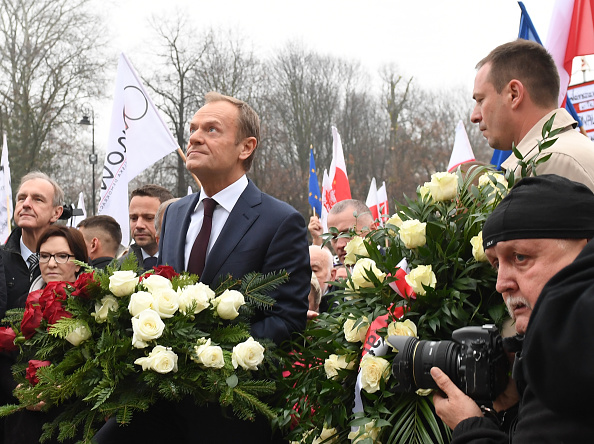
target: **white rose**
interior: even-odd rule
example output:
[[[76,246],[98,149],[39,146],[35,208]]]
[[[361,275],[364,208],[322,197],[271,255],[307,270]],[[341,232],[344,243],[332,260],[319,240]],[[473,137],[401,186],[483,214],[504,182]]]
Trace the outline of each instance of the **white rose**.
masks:
[[[479,188],[483,188],[490,185],[494,190],[490,194],[496,193],[503,197],[503,191],[508,189],[508,183],[503,174],[499,173],[492,172],[488,172],[483,174],[479,177],[478,186]]]
[[[406,336],[417,337],[417,327],[413,322],[408,319],[404,321],[399,321],[391,322],[388,326],[386,340],[391,336]],[[392,347],[393,351],[397,351],[396,348]]]
[[[246,303],[243,295],[239,292],[235,290],[225,290],[220,296],[214,299],[213,305],[216,309],[219,316],[223,319],[234,319],[239,315],[238,308]]]
[[[427,286],[435,289],[436,283],[436,277],[432,270],[432,265],[419,265],[408,274],[405,277],[406,282],[412,287],[416,294],[421,295],[425,295],[427,290],[422,286]]]
[[[158,288],[160,289],[155,289],[152,293],[154,299],[153,304],[153,309],[158,312],[162,319],[171,318],[177,311],[179,307],[178,300],[178,293],[171,288]]]
[[[371,421],[366,423],[364,428],[364,432],[362,434],[359,427],[358,428],[348,433],[348,438],[353,442],[350,444],[354,444],[358,442],[366,439],[370,439],[374,444],[381,444],[381,442],[377,439],[381,431],[381,427],[375,427],[375,421]]]
[[[78,326],[64,338],[74,346],[78,346],[78,345],[91,337],[91,332],[88,327],[86,323],[79,321]]]
[[[137,358],[134,363],[142,366],[143,372],[149,369],[160,373],[165,374],[172,371],[177,373],[178,367],[177,365],[178,357],[171,349],[158,345],[153,348],[153,350],[149,353],[148,357]]]
[[[386,222],[386,226],[391,225],[393,225],[400,228],[403,222],[398,213],[394,213]],[[391,236],[395,236],[396,234],[395,230],[389,229],[389,233]]]
[[[327,428],[326,428],[325,424],[319,437],[315,438],[312,442],[312,444],[322,444],[320,443],[329,444],[338,443],[338,433],[336,428]]]
[[[429,187],[430,182],[425,182],[423,186],[419,186],[418,192],[420,196],[422,201],[427,201],[431,199],[431,195]]]
[[[187,310],[195,303],[193,314],[197,314],[209,307],[210,301],[214,299],[216,293],[203,283],[198,283],[198,284],[187,286],[180,290],[179,290],[179,308],[182,313],[187,314]]]
[[[362,358],[360,365],[361,387],[369,393],[373,393],[379,390],[381,380],[388,381],[390,374],[389,368],[390,362],[383,358],[374,356],[368,353]]]
[[[394,213],[386,222],[388,224],[390,224],[399,227],[401,226],[403,222],[398,213]]]
[[[395,335],[402,336],[406,336],[417,337],[417,327],[411,320],[407,319],[404,321],[396,321],[389,324],[387,331],[387,336],[391,336]]]
[[[95,312],[91,314],[95,319],[97,323],[103,323],[107,320],[109,311],[117,311],[119,305],[117,300],[114,296],[110,295],[105,295],[100,301],[100,303],[95,303]]]
[[[345,322],[343,326],[343,330],[345,338],[348,342],[363,342],[367,333],[369,327],[369,323],[368,319],[365,315],[355,328],[358,321],[352,318],[348,318]]]
[[[386,274],[377,268],[375,261],[369,258],[363,258],[358,260],[353,269],[351,275],[351,280],[346,282],[350,289],[352,281],[352,290],[356,290],[360,288],[371,288],[376,285],[372,282],[371,282],[367,274],[370,270],[380,282],[384,281]]]
[[[146,309],[131,319],[133,331],[132,345],[136,348],[144,348],[148,346],[147,341],[153,340],[161,337],[165,327],[165,325],[157,312],[151,309]]]
[[[146,291],[139,291],[132,294],[130,300],[128,307],[129,313],[133,316],[137,316],[141,312],[145,310],[153,307],[154,298],[153,298],[152,294]]]
[[[369,257],[368,252],[365,247],[365,243],[363,238],[359,236],[354,236],[345,246],[346,255],[344,261],[344,265],[351,265],[356,263],[359,257]]]
[[[402,222],[399,232],[400,237],[404,244],[406,248],[413,249],[426,244],[426,223],[423,223],[418,220],[415,219]]]
[[[211,345],[211,339],[208,339],[207,341],[194,347],[196,357],[192,357],[192,360],[206,367],[213,368],[220,368],[224,367],[224,358],[222,348],[219,346],[215,346]]]
[[[142,283],[145,288],[152,294],[156,291],[166,289],[173,289],[172,284],[170,280],[160,275],[151,274],[143,280]]]
[[[430,395],[433,391],[433,389],[418,389],[414,392],[419,396],[425,397]]]
[[[117,297],[121,297],[131,295],[138,284],[139,280],[135,272],[127,270],[128,271],[115,271],[112,276],[109,277],[110,284],[109,285],[109,290]]]
[[[436,201],[442,201],[451,200],[455,198],[457,194],[458,179],[456,174],[444,172],[436,173],[431,176],[431,182],[425,184],[428,188],[431,194],[431,197]]]
[[[257,366],[263,361],[265,348],[251,337],[242,343],[240,343],[233,347],[232,356],[232,363],[234,368],[241,367],[246,370],[257,370]]]
[[[353,361],[347,362],[345,355],[340,355],[332,354],[324,361],[324,368],[328,379],[332,379],[337,377],[339,369],[350,369],[354,368],[355,363]]]
[[[487,262],[488,260],[483,247],[483,241],[482,230],[478,235],[471,238],[470,242],[472,246],[472,254],[476,261],[481,262]]]

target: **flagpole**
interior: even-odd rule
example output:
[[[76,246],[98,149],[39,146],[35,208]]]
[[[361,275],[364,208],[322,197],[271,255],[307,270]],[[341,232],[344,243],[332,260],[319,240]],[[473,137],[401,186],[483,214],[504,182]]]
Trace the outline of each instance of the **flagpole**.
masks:
[[[177,151],[184,163],[186,162],[186,157],[181,148],[179,147],[178,146]],[[194,173],[190,172],[190,173],[194,179],[199,188],[202,188],[200,181]]]

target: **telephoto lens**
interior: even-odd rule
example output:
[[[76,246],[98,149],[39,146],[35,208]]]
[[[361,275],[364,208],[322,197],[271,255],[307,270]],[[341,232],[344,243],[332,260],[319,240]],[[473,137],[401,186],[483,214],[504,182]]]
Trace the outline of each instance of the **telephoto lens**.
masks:
[[[397,351],[392,368],[393,375],[398,382],[394,389],[398,392],[407,393],[421,389],[438,388],[430,374],[431,367],[438,367],[466,394],[476,400],[493,400],[506,388],[509,363],[503,349],[502,341],[495,326],[490,324],[479,327],[466,327],[453,331],[452,340],[436,341],[422,340],[406,336],[389,336],[388,341]]]

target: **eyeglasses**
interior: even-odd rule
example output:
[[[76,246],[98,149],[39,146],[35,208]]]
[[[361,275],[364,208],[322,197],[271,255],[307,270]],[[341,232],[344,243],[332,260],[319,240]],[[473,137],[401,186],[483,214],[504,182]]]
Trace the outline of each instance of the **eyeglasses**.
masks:
[[[50,253],[39,253],[39,262],[42,263],[48,263],[52,257],[53,259],[54,257],[55,262],[59,264],[64,264],[68,262],[71,257],[75,257],[75,255],[64,253],[48,254]]]

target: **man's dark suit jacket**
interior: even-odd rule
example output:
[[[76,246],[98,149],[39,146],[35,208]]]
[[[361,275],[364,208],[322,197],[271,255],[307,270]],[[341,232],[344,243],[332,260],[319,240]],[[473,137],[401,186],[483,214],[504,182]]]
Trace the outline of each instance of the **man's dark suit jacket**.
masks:
[[[208,255],[200,281],[216,289],[218,281],[229,274],[238,279],[252,271],[266,273],[283,269],[290,273],[289,281],[269,294],[277,301],[272,310],[260,311],[252,322],[252,335],[272,339],[278,344],[289,338],[292,333],[301,331],[305,328],[311,272],[304,218],[291,206],[261,192],[250,180],[248,185],[238,200],[220,234]],[[159,252],[159,265],[171,265],[177,272],[185,270],[184,256],[186,236],[190,223],[190,218],[199,200],[199,193],[185,197],[169,206],[163,218]]]
[[[291,333],[301,331],[305,328],[311,273],[305,223],[302,216],[289,205],[263,193],[250,181],[234,207],[207,258],[201,282],[216,288],[218,280],[230,274],[237,279],[252,271],[265,273],[284,269],[290,273],[289,281],[269,294],[276,302],[272,310],[260,312],[252,322],[252,336],[273,339],[277,344],[289,338]],[[128,444],[132,442],[184,442],[230,444],[259,444],[285,442],[273,436],[270,427],[264,417],[257,417],[255,422],[242,421],[234,417],[226,417],[219,406],[196,406],[191,399],[186,398],[178,404],[163,402],[158,403],[146,413],[138,413],[128,427],[118,427],[112,418],[94,438],[100,444]],[[199,194],[192,194],[170,205],[163,217],[158,265],[171,265],[178,273],[185,270],[184,254],[186,238],[191,216],[199,199]]]

